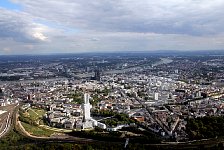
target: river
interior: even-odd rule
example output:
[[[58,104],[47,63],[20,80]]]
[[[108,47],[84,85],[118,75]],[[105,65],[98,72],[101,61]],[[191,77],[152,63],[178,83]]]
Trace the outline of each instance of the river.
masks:
[[[134,67],[133,67],[125,69],[119,70],[114,70],[106,71],[103,73],[108,74],[123,73],[127,73],[128,72],[142,69],[142,66],[136,66]],[[168,58],[160,58],[160,61],[156,62],[151,65],[153,67],[164,64],[168,64],[172,62],[173,62],[173,60]],[[146,66],[149,67],[151,66]]]

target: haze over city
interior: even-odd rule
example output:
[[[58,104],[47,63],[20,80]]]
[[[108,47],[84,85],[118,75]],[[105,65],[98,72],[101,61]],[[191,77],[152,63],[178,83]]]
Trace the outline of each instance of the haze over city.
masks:
[[[102,52],[146,51],[169,50],[223,50],[224,44],[224,21],[223,17],[224,1],[220,0],[161,0],[153,1],[143,0],[139,1],[129,0],[98,0],[90,1],[84,0],[80,1],[76,0],[62,0],[58,1],[54,0],[1,0],[0,3],[0,55],[25,54],[39,54],[62,53]]]

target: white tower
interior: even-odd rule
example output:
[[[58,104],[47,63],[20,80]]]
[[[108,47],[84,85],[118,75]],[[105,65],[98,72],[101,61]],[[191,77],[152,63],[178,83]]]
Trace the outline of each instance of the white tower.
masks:
[[[159,93],[155,92],[157,93],[154,93],[154,100],[156,100],[156,102],[159,98]]]
[[[90,114],[91,104],[90,106],[89,99],[90,95],[87,93],[85,93],[84,96],[84,102],[83,106],[84,116],[84,121],[87,121],[91,119]]]

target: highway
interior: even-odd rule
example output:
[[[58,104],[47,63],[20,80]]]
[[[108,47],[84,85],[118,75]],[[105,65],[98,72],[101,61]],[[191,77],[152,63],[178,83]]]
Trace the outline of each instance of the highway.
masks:
[[[72,136],[64,137],[64,138],[60,136],[56,137],[48,137],[48,138],[32,136],[25,131],[24,131],[20,125],[18,118],[18,110],[19,106],[15,105],[7,113],[7,114],[4,119],[6,126],[3,127],[5,128],[1,128],[0,135],[1,133],[1,137],[2,137],[12,129],[16,130],[18,134],[20,134],[25,137],[31,140],[29,143],[39,144],[54,143],[70,143],[83,144],[87,144],[96,143],[100,145],[101,144],[108,144],[108,141],[101,141],[87,138],[71,137]],[[212,145],[216,145],[219,143],[223,143],[224,141],[220,139],[207,139],[205,140],[200,140],[184,142],[165,142],[158,144],[153,144],[147,143],[149,144],[144,144],[145,146],[160,147],[164,147],[176,148],[184,147],[185,149],[187,148],[191,149],[194,148],[198,149],[201,145],[206,146]],[[109,143],[112,144],[121,145],[125,144],[121,141],[115,142],[110,141]],[[1,118],[3,116],[1,115],[0,115]],[[130,140],[129,144],[131,142]],[[6,114],[5,112],[4,115]]]

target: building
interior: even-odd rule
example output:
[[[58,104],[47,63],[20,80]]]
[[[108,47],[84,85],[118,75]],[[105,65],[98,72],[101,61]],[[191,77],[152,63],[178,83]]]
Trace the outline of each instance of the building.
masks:
[[[100,81],[101,80],[100,76],[100,72],[99,69],[96,69],[95,72],[95,77],[94,75],[95,80]]]
[[[91,120],[90,112],[91,106],[89,102],[89,97],[91,96],[87,93],[85,93],[84,95],[84,99],[83,110],[84,115],[83,119],[84,117],[84,121],[88,121]]]
[[[2,89],[0,87],[0,99],[3,99],[4,98],[4,94]]]
[[[157,92],[155,93],[154,94],[154,100],[156,100],[156,102],[159,98],[159,94]]]

